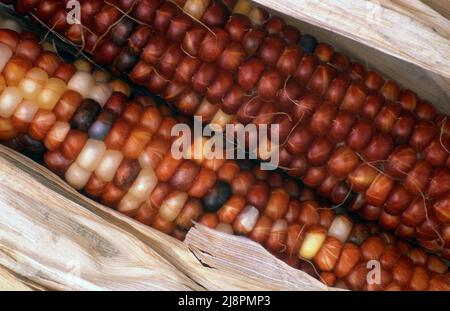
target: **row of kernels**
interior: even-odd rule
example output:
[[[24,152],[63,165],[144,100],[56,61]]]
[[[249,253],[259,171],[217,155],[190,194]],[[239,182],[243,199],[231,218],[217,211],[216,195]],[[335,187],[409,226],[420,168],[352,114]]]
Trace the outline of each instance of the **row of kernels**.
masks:
[[[321,250],[326,245],[335,243],[333,240],[327,239],[327,235],[348,236],[349,229],[348,224],[345,228],[344,233],[339,229],[340,225],[336,224],[339,218],[337,218],[331,224],[328,233],[324,227],[309,228],[305,233],[303,240],[298,250],[298,256],[303,259],[314,259],[317,265],[323,269],[331,269],[330,267],[338,266],[339,262],[337,258],[332,262],[322,262],[317,259],[322,256]],[[186,207],[188,195],[184,192],[175,190],[171,192],[162,201],[159,212],[152,224],[158,228],[170,232],[174,232],[175,228],[169,223],[177,219]],[[237,220],[234,225],[234,231],[243,234],[249,234],[254,231],[259,218],[260,212],[255,206],[247,205],[237,217]],[[266,244],[272,251],[279,252],[283,250],[283,242],[284,233],[287,228],[287,222],[283,219],[278,218],[272,221]],[[264,215],[271,219],[270,215],[275,218],[282,217],[287,204],[286,200],[288,196],[280,189],[275,189],[267,200],[267,206],[282,209],[278,211],[269,208]],[[251,174],[247,174],[243,172],[238,174],[232,174],[231,184],[237,194],[242,195],[247,195],[250,191],[250,186],[254,180]],[[120,204],[122,211],[126,213],[140,206],[138,195],[140,188],[138,186],[135,194],[132,189],[138,183],[139,177],[137,177],[132,186],[128,189],[128,193],[123,197]],[[87,165],[90,160],[82,161],[81,153],[87,148],[95,154],[101,154],[101,150],[95,150],[100,146],[89,146],[89,140],[81,152],[78,156],[76,161],[81,161],[84,163],[81,165]],[[209,164],[215,171],[219,171],[223,165],[223,161],[220,165]],[[141,189],[145,188],[146,183],[154,181],[151,177],[139,183],[139,185],[144,185]],[[221,177],[226,180],[230,180],[231,176],[227,178],[223,172]],[[280,202],[283,204],[275,204],[274,201]],[[172,162],[169,157],[167,161]],[[87,155],[89,159],[89,151]],[[149,193],[145,191],[142,193]]]
[[[82,116],[73,122],[74,117],[71,112],[76,116],[83,115],[79,106],[83,97],[97,100],[93,107],[97,107],[98,103],[103,106],[112,93],[112,88],[104,82],[96,82],[91,74],[81,71],[75,72],[68,82],[67,87],[70,91],[81,93],[82,97],[75,96],[70,92],[60,106],[67,107],[67,101],[72,109],[61,109],[67,114],[63,115],[67,122],[56,121],[55,115],[52,111],[59,102],[66,88],[65,82],[57,78],[48,78],[48,73],[39,68],[30,68],[24,79],[20,80],[19,87],[7,87],[0,97],[2,117],[7,118],[11,117],[20,103],[22,105],[17,109],[15,117],[25,123],[31,123],[29,130],[33,139],[43,140],[48,150],[56,150],[64,141],[70,129],[69,121],[82,128],[84,120],[79,120],[86,116]],[[80,189],[85,186],[92,173],[100,163],[106,150],[103,141],[91,139],[86,142],[80,153],[65,173],[66,179],[75,188]],[[113,159],[112,165],[116,167],[120,164],[120,159],[115,152],[111,151],[106,156],[106,161]],[[100,176],[105,175],[106,181],[112,177],[115,169],[106,174],[105,169],[109,170],[113,167],[107,165],[98,169]],[[131,187],[131,193],[142,199],[141,183],[137,182],[135,187]],[[10,83],[17,84],[18,80],[8,79]],[[6,70],[10,71],[18,66],[11,66]],[[91,113],[92,109],[87,108],[87,115]],[[104,76],[98,75],[96,77],[104,80]],[[12,51],[5,56],[12,56]],[[28,101],[21,102],[24,97]],[[23,98],[19,92],[23,91]],[[37,99],[38,105],[33,102]],[[81,70],[84,66],[78,66]],[[95,111],[92,117],[95,117]]]

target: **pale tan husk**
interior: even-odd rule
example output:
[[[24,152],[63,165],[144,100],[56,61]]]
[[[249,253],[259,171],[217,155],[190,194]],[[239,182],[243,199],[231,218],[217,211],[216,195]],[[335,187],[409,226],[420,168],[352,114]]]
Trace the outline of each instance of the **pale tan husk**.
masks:
[[[96,203],[73,190],[48,170],[4,146],[0,146],[0,286],[12,289],[31,289],[22,279],[46,289],[57,290],[328,290],[323,284],[301,271],[293,269],[267,252],[263,247],[245,238],[231,236],[199,226],[192,229],[184,243],[137,222],[113,210]]]

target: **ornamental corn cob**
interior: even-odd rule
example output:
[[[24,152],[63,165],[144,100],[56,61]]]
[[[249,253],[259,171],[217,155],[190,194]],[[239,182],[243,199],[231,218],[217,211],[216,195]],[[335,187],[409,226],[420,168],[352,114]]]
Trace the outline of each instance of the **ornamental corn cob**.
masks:
[[[430,103],[419,99],[411,90],[402,90],[395,81],[386,81],[376,72],[366,70],[360,63],[353,63],[344,55],[325,43],[318,44],[314,37],[304,35],[278,17],[269,15],[264,9],[252,7],[246,0],[224,2],[189,0],[169,1],[153,0],[131,1],[119,0],[107,2],[81,1],[82,25],[67,25],[63,1],[14,1],[17,10],[23,13],[30,12],[42,22],[92,53],[96,62],[109,65],[117,72],[127,72],[135,83],[147,86],[149,90],[174,103],[180,111],[188,115],[201,115],[206,122],[222,125],[229,123],[280,124],[281,134],[280,166],[292,176],[300,177],[306,185],[317,188],[319,193],[340,204],[351,190],[359,195],[351,208],[368,220],[377,220],[382,228],[395,231],[398,236],[410,239],[416,238],[424,247],[450,258],[450,122],[447,117],[438,115]],[[233,8],[232,15],[224,7]]]

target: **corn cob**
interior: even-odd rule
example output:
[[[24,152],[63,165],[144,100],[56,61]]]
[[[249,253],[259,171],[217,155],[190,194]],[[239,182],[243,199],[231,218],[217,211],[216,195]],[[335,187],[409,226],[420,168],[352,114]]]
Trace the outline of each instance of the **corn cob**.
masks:
[[[415,238],[425,247],[450,259],[450,188],[450,122],[446,116],[439,116],[431,104],[418,98],[414,92],[402,89],[395,81],[386,81],[375,71],[367,71],[360,63],[351,63],[348,57],[308,35],[300,36],[300,32],[276,16],[271,16],[263,9],[254,7],[245,0],[224,2],[226,7],[234,9],[230,16],[217,1],[180,0],[176,1],[147,0],[139,1],[82,1],[82,25],[67,25],[62,1],[14,1],[16,9],[23,13],[30,12],[39,20],[89,51],[98,63],[110,65],[116,72],[128,72],[135,83],[143,85],[175,104],[180,111],[188,115],[202,115],[204,121],[221,125],[232,122],[247,123],[280,123],[281,137],[280,165],[292,176],[301,177],[305,184],[318,189],[319,193],[339,204],[351,190],[359,194],[351,209],[369,220],[377,220],[382,228],[395,231],[398,236],[410,239]]]
[[[284,181],[281,175],[248,167],[247,161],[240,165],[233,161],[209,160],[175,162],[168,151],[171,139],[170,128],[176,121],[164,107],[157,108],[152,102],[144,98],[129,101],[128,88],[118,83],[109,83],[107,74],[100,72],[91,74],[89,63],[79,62],[74,65],[62,62],[56,54],[41,49],[36,36],[28,32],[19,33],[6,29],[0,29],[0,141],[29,154],[42,154],[46,165],[78,190],[142,222],[181,239],[194,220],[226,232],[245,235],[266,246],[269,250],[295,267],[305,269],[305,260],[313,261],[321,279],[329,285],[337,285],[357,290],[381,289],[450,290],[447,266],[439,259],[383,233],[369,232],[369,227],[353,223],[349,217],[335,214],[333,210],[318,205],[312,192],[300,189],[298,184],[292,181]],[[381,284],[369,284],[365,281],[368,270],[366,263],[370,260],[381,260]]]

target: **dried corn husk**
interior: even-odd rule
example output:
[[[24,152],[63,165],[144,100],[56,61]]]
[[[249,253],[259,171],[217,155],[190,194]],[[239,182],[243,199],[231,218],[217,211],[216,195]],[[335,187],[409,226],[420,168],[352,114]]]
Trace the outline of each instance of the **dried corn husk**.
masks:
[[[22,278],[50,290],[327,290],[326,286],[303,272],[293,269],[277,259],[257,244],[247,239],[222,234],[200,226],[189,233],[184,243],[137,222],[115,211],[105,207],[77,193],[51,172],[21,155],[0,145],[0,265]],[[0,278],[0,283],[9,284],[10,273],[7,278]]]

